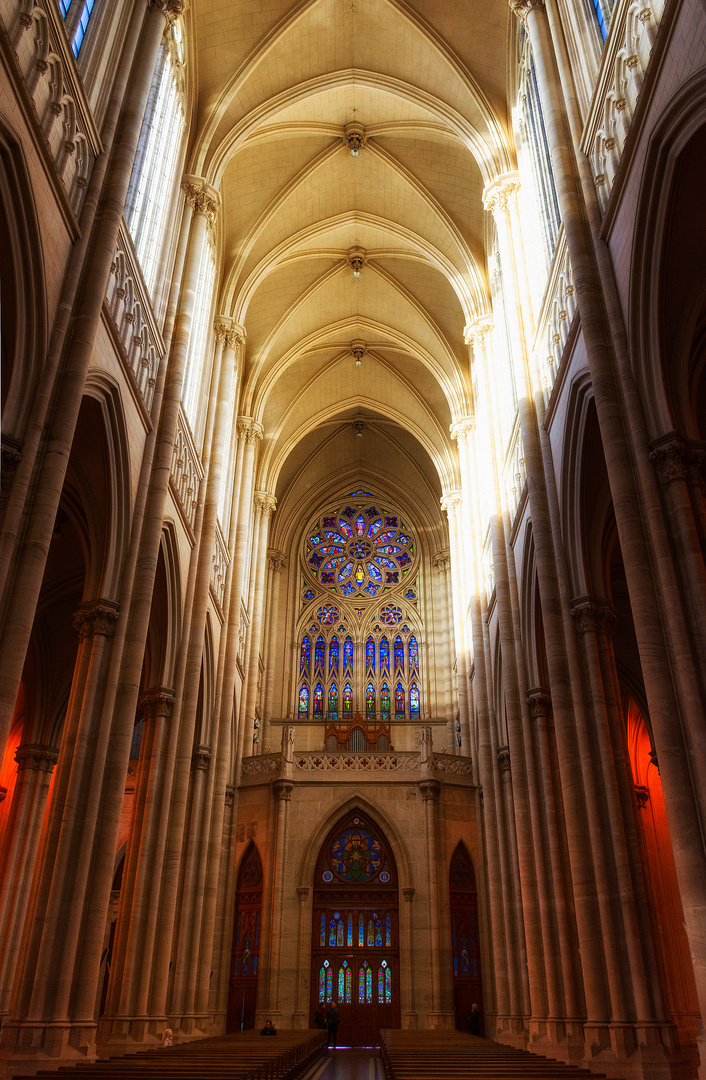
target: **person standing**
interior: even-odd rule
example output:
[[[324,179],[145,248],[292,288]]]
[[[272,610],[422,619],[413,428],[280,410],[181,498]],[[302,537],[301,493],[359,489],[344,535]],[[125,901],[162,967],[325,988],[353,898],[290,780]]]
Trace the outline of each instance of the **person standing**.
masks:
[[[477,1003],[473,1003],[467,1021],[469,1033],[476,1036],[480,1036],[480,1014]]]
[[[326,1011],[326,1024],[328,1032],[328,1040],[329,1048],[336,1049],[337,1033],[340,1020],[339,1013],[335,1002],[331,1001],[327,1006]]]

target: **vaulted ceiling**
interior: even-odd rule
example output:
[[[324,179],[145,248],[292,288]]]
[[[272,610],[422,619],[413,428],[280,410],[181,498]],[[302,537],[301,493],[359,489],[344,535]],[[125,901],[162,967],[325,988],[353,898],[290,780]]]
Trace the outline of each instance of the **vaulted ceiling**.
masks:
[[[439,495],[458,486],[458,469],[448,427],[471,410],[465,326],[489,309],[485,251],[487,229],[481,191],[490,180],[513,167],[506,106],[507,60],[513,27],[505,0],[299,0],[192,1],[198,87],[197,133],[192,142],[189,171],[201,175],[222,192],[220,311],[231,315],[247,331],[240,410],[265,426],[258,483],[282,500],[348,472],[355,463],[370,476],[385,469],[422,500],[438,505]],[[351,156],[351,135],[363,138],[358,156]],[[353,273],[355,257],[363,261],[359,275]]]

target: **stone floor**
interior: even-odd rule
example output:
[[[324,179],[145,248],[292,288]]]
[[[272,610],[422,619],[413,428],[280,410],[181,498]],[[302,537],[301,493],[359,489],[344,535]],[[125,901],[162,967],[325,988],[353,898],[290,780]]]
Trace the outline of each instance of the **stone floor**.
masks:
[[[304,1080],[383,1080],[382,1062],[378,1050],[358,1049],[339,1049],[335,1051],[328,1051],[325,1059],[316,1063]]]

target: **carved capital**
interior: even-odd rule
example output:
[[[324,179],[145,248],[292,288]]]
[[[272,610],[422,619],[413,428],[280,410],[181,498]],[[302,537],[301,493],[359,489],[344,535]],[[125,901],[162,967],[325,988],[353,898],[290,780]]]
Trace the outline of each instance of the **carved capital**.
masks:
[[[186,200],[195,215],[201,214],[205,216],[211,225],[215,224],[220,204],[220,197],[218,191],[209,185],[203,178],[191,176],[184,176],[182,186],[186,196]]]
[[[27,769],[51,774],[57,762],[59,751],[53,747],[37,744],[26,744],[18,747],[15,752],[15,758],[19,772]]]
[[[237,430],[238,438],[244,440],[249,444],[253,445],[258,441],[262,439],[264,434],[264,429],[262,425],[250,417],[242,416],[237,419]]]
[[[97,600],[81,605],[74,615],[73,620],[74,627],[78,632],[80,641],[97,635],[112,636],[119,614],[119,605],[110,601],[102,600]]]
[[[17,468],[21,460],[21,444],[9,436],[2,436],[0,470],[0,483],[3,489],[8,489],[10,486]]]
[[[545,8],[544,0],[509,0],[509,5],[513,14],[523,22],[526,22],[528,15],[533,8]]]
[[[635,784],[635,791],[638,807],[640,809],[644,810],[649,800],[649,790],[646,786]]]
[[[234,805],[235,795],[235,789],[234,785],[227,784],[225,790],[225,803],[226,807],[231,807]]]
[[[293,788],[293,784],[291,781],[283,780],[278,780],[273,783],[273,790],[276,798],[280,801],[289,802],[291,798]]]
[[[256,491],[254,497],[253,502],[256,513],[268,519],[275,512],[277,502],[275,497],[268,493],[263,491]]]
[[[541,687],[528,689],[527,694],[530,716],[534,718],[550,716],[552,711],[551,696],[549,691]]]
[[[480,316],[475,322],[467,325],[464,329],[464,339],[466,344],[470,344],[475,351],[485,348],[486,338],[491,334],[494,329],[494,318],[490,315]]]
[[[497,750],[498,765],[501,772],[509,771],[511,767],[509,747],[507,746],[500,746]]]
[[[432,560],[433,566],[438,569],[442,573],[446,573],[450,566],[450,553],[447,549],[436,553],[433,555]]]
[[[466,443],[470,437],[474,435],[476,428],[476,422],[474,417],[465,417],[451,425],[450,430],[451,438],[457,441],[461,445]]]
[[[483,193],[483,202],[484,208],[495,216],[502,212],[507,211],[517,198],[517,194],[521,186],[519,177],[516,173],[500,175],[486,187]]]
[[[571,614],[574,619],[577,630],[582,633],[602,633],[610,637],[617,622],[617,614],[609,603],[602,601],[597,601],[590,597],[586,596],[575,599],[572,603]]]
[[[415,893],[415,887],[404,887],[402,890],[404,899],[406,903],[410,903],[413,901]]]
[[[308,897],[310,891],[309,887],[305,886],[299,886],[296,891],[299,899],[302,903],[306,901]]]
[[[185,6],[185,0],[148,0],[148,8],[151,10],[157,10],[161,11],[165,18],[169,27],[180,17],[184,10]]]
[[[274,573],[280,573],[285,568],[287,561],[286,556],[281,552],[275,549],[268,549],[267,557],[270,568]]]
[[[211,759],[211,754],[210,747],[205,745],[199,745],[194,748],[192,754],[191,767],[194,771],[198,770],[206,772],[209,768]]]
[[[150,689],[141,694],[138,703],[138,709],[145,720],[155,720],[159,717],[166,719],[170,719],[172,715],[175,695],[175,690],[162,687],[157,689]]]
[[[441,497],[440,501],[442,509],[446,512],[449,517],[453,514],[458,513],[461,509],[463,500],[461,491],[453,491]]]
[[[677,434],[673,433],[655,441],[651,444],[649,459],[655,467],[660,483],[666,486],[677,480],[686,480],[689,469],[689,448]]]
[[[419,789],[424,802],[432,801],[434,802],[438,801],[441,788],[440,781],[430,779],[419,782]]]

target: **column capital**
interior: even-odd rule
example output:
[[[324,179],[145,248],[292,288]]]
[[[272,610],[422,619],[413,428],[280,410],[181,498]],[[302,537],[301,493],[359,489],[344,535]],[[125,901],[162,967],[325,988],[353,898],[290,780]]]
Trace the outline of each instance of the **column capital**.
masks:
[[[432,557],[432,563],[435,568],[439,570],[442,574],[447,572],[450,566],[450,551],[446,549],[435,553]]]
[[[476,427],[476,422],[475,417],[467,416],[453,423],[450,427],[451,438],[456,441],[461,445],[467,443],[468,439],[475,433]]]
[[[113,634],[119,615],[119,605],[111,601],[100,599],[81,604],[75,613],[73,619],[73,626],[78,631],[80,640],[99,635],[109,637]]]
[[[194,215],[203,214],[212,226],[215,223],[220,206],[220,193],[203,178],[190,175],[185,175],[182,180],[182,187],[185,193],[187,202],[191,207]]]
[[[542,687],[527,689],[527,698],[531,718],[546,717],[551,714],[552,710],[551,695],[549,691]]]
[[[483,203],[485,210],[490,212],[495,216],[502,211],[506,211],[515,200],[521,185],[519,174],[515,172],[500,175],[488,184],[483,191]]]
[[[254,495],[253,502],[256,513],[268,519],[276,509],[277,501],[275,497],[267,492],[263,491],[256,491]]]
[[[287,563],[286,556],[281,552],[273,548],[269,548],[267,553],[268,561],[271,570],[275,573],[280,573],[285,567]]]
[[[525,22],[530,11],[534,8],[545,8],[544,0],[509,0],[509,6],[514,15],[523,22]]]
[[[175,692],[172,688],[162,687],[145,690],[138,699],[138,708],[144,719],[154,719],[158,717],[171,718],[174,704]]]
[[[475,349],[484,347],[486,338],[493,332],[495,325],[494,319],[492,315],[491,314],[480,316],[473,322],[468,324],[464,327],[464,341]]]
[[[262,425],[251,417],[241,416],[237,418],[236,427],[237,433],[239,439],[244,439],[247,443],[251,445],[262,439],[264,435],[264,429]]]
[[[413,901],[415,893],[415,887],[403,887],[402,891],[405,902],[410,903]]]
[[[235,795],[235,786],[227,783],[225,790],[225,804],[227,807],[231,807],[234,805]]]
[[[284,802],[290,801],[294,784],[290,781],[284,780],[276,780],[273,784],[273,791],[277,800]]]
[[[419,789],[424,802],[434,802],[438,801],[441,787],[440,781],[432,779],[427,779],[419,782]]]
[[[649,459],[655,467],[660,483],[666,487],[675,481],[688,479],[697,484],[703,485],[704,475],[704,466],[706,462],[706,451],[703,445],[693,445],[686,442],[675,431],[650,442]]]
[[[191,767],[194,771],[198,770],[206,772],[209,768],[211,759],[211,751],[209,746],[205,745],[199,745],[194,748],[192,754]]]
[[[610,602],[597,600],[589,596],[583,596],[575,599],[571,602],[571,614],[574,619],[577,630],[581,633],[603,633],[610,637],[613,629],[617,622],[617,615]]]
[[[460,511],[463,500],[461,491],[454,491],[446,494],[441,497],[440,501],[442,509],[450,516]]]
[[[497,753],[498,765],[501,772],[509,771],[511,767],[509,747],[506,745],[497,748]]]
[[[148,0],[148,10],[158,10],[162,12],[169,26],[176,22],[183,12],[185,7],[185,0]]]
[[[53,747],[39,744],[27,744],[18,746],[15,752],[15,759],[19,771],[26,769],[34,771],[40,771],[51,774],[58,760],[59,750]]]
[[[299,886],[296,890],[299,899],[301,903],[305,902],[307,900],[310,890],[309,886]]]

